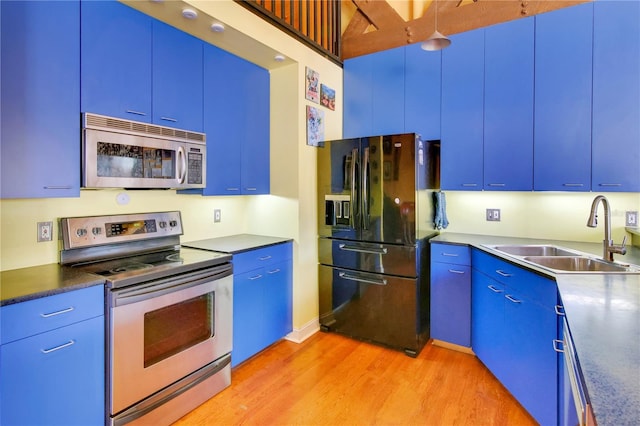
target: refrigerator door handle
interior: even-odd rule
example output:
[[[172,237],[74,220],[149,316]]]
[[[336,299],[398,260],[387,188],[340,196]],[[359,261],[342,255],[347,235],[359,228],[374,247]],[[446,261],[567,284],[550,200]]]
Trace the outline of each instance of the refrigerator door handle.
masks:
[[[356,281],[370,284],[381,285],[387,285],[387,279],[381,279],[377,280],[372,278],[360,276],[356,273],[349,274],[345,272],[339,272],[339,277],[348,280]]]
[[[357,148],[354,148],[351,153],[350,188],[350,218],[349,220],[351,228],[355,227],[356,216],[357,216],[359,212],[358,195],[358,189],[359,182],[357,182],[357,174],[359,167],[359,153]]]
[[[369,147],[364,148],[363,160],[362,199],[363,221],[363,229],[368,231],[370,223],[369,198],[370,198],[369,189],[370,170],[369,165]]]
[[[346,251],[350,251],[362,253],[377,254],[387,254],[388,251],[387,248],[383,247],[362,248],[358,246],[343,244],[339,244],[339,249]]]

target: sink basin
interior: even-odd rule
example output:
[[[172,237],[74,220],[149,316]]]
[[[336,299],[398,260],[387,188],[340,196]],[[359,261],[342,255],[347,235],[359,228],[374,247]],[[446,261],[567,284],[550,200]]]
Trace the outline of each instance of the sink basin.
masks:
[[[622,273],[640,273],[640,269],[636,269],[628,266],[607,262],[597,259],[581,256],[527,256],[524,260],[538,265],[544,267],[555,270],[573,272],[594,272],[603,273],[607,272]]]
[[[517,256],[577,256],[579,253],[566,249],[552,245],[500,245],[491,247],[497,250],[509,254]]]

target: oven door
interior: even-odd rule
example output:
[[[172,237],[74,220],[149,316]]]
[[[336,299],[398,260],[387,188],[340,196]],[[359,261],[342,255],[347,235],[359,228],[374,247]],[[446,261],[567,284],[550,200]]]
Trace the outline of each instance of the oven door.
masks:
[[[230,352],[232,348],[233,286],[230,263],[211,268],[121,289],[114,289],[111,293],[109,314],[110,334],[110,377],[111,413],[116,414]]]
[[[205,184],[205,144],[191,143],[176,140],[92,129],[84,129],[82,186],[86,188],[203,188]]]

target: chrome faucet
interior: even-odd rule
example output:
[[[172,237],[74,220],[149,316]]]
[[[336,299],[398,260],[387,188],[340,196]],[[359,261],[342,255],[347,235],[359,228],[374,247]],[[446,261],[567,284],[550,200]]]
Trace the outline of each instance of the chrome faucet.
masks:
[[[603,259],[612,262],[614,261],[613,254],[616,253],[624,255],[626,254],[626,250],[625,246],[626,242],[626,236],[624,237],[621,245],[614,245],[611,236],[611,218],[610,220],[611,213],[610,206],[607,198],[602,195],[597,195],[592,203],[590,214],[586,226],[594,228],[597,226],[597,209],[600,202],[602,202],[604,209],[605,227],[604,232],[605,234],[603,244]]]

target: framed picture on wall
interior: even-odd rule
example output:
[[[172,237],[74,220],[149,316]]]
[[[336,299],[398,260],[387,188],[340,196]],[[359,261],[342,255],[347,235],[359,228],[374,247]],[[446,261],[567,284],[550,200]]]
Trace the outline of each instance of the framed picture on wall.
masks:
[[[324,111],[312,106],[307,106],[307,145],[314,146],[324,146]]]
[[[319,104],[319,73],[308,67],[304,67],[306,68],[305,89],[305,93],[306,99]]]
[[[320,88],[321,88],[320,93],[320,104],[325,107],[331,110],[335,110],[335,90],[321,83]]]

